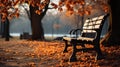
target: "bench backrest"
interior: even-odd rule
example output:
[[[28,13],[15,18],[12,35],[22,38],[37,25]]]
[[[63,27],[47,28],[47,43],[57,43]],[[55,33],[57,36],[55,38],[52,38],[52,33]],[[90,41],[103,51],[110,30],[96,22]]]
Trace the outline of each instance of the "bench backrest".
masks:
[[[87,19],[84,23],[82,33],[82,37],[88,37],[93,38],[100,37],[102,28],[105,21],[109,14],[105,15],[103,15],[89,19]]]

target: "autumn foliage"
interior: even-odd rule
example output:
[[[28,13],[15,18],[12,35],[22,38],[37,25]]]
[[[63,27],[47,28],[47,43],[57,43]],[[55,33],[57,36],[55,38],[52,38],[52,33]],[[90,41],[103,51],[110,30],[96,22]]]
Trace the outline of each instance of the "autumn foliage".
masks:
[[[107,0],[59,0],[59,3],[57,4],[54,2],[55,3],[51,2],[49,1],[51,0],[0,0],[0,13],[2,16],[2,20],[5,20],[7,16],[9,19],[10,19],[15,16],[16,17],[20,16],[19,15],[18,7],[15,6],[25,3],[29,3],[28,4],[33,6],[33,7],[37,6],[40,8],[34,12],[40,15],[44,8],[45,8],[46,4],[50,3],[51,6],[52,4],[52,8],[56,9],[61,12],[62,11],[66,11],[66,15],[78,14],[79,15],[83,16],[84,14],[89,15],[91,14],[91,10],[97,8],[99,8],[95,6],[96,4],[99,5],[100,10],[101,9],[102,9],[106,12],[108,12],[109,9],[107,4]]]
[[[19,13],[18,6],[19,5],[26,3],[29,5],[32,5],[33,7],[38,6],[39,8],[39,10],[36,10],[35,13],[40,14],[46,5],[47,4],[49,3],[49,0],[0,0],[0,14],[2,17],[3,22],[6,18],[7,16],[9,20],[10,19],[14,17],[19,17]]]
[[[92,10],[93,9],[97,9],[98,8],[104,10],[106,12],[108,12],[109,8],[108,7],[107,0],[102,1],[104,0],[60,0],[58,4],[59,5],[53,4],[51,5],[54,6],[56,9],[57,7],[59,11],[61,11],[66,10],[66,14],[68,15],[77,14],[81,16],[86,15],[84,14],[89,15],[90,15]]]

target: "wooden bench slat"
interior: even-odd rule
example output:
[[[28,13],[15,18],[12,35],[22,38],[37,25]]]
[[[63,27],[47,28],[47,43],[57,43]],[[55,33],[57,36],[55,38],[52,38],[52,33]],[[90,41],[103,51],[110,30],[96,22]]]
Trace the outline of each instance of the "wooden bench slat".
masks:
[[[89,29],[85,29],[81,32],[87,32],[85,33],[90,32],[97,32],[95,30]]]
[[[93,38],[84,37],[81,37],[77,38],[77,40],[81,40],[92,41],[95,39]]]
[[[94,30],[95,29],[99,29],[100,25],[97,25],[93,26],[83,27],[83,29],[89,29]]]
[[[72,38],[68,37],[63,37],[64,40],[71,41]]]
[[[93,38],[84,37],[72,38],[68,37],[64,37],[65,40],[69,41],[73,40],[77,40],[88,41],[93,41],[95,39]]]
[[[104,15],[102,15],[98,17],[98,19],[102,19],[106,16]]]
[[[94,17],[96,18],[92,18],[92,21],[94,21],[98,20],[98,17]]]

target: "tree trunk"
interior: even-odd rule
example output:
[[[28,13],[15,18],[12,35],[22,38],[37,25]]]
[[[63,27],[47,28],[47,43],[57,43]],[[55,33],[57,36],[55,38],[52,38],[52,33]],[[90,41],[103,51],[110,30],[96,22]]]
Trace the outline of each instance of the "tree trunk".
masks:
[[[1,35],[3,39],[5,36],[5,22],[1,22]]]
[[[9,36],[10,38],[9,31],[9,22],[8,18],[6,18],[5,27],[5,41],[9,41]]]
[[[110,5],[111,13],[109,27],[109,31],[106,35],[102,41],[101,39],[101,43],[105,45],[120,45],[120,0],[110,0],[109,5]]]
[[[40,15],[39,15],[34,12],[39,9],[38,8],[36,5],[35,7],[31,6],[30,7],[31,21],[32,35],[32,40],[44,40],[44,31],[42,25],[42,20],[44,16],[45,16],[48,9],[49,2],[45,7],[43,11]]]
[[[31,17],[31,21],[32,35],[32,40],[43,40],[44,38],[44,33],[41,20],[43,19],[39,18],[42,16],[35,13],[35,9],[36,11],[38,8],[39,7],[34,7],[30,6],[30,11]]]

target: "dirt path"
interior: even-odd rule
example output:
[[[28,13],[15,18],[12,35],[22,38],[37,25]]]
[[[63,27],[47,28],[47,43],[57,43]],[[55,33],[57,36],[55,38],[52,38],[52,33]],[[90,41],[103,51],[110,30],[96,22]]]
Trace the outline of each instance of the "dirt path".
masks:
[[[71,62],[73,63],[68,62],[69,60],[69,58],[72,52],[72,48],[70,47],[68,50],[70,51],[67,53],[62,53],[64,47],[64,43],[57,41],[46,42],[34,41],[30,41],[15,39],[14,38],[8,42],[6,42],[2,39],[0,39],[0,67],[120,67],[120,63],[119,65],[120,59],[120,46],[108,47],[102,47],[103,54],[105,54],[106,58],[102,60],[96,61],[95,60],[95,54],[97,53],[93,52],[84,52],[86,53],[79,52],[77,55],[78,61],[76,62]]]

